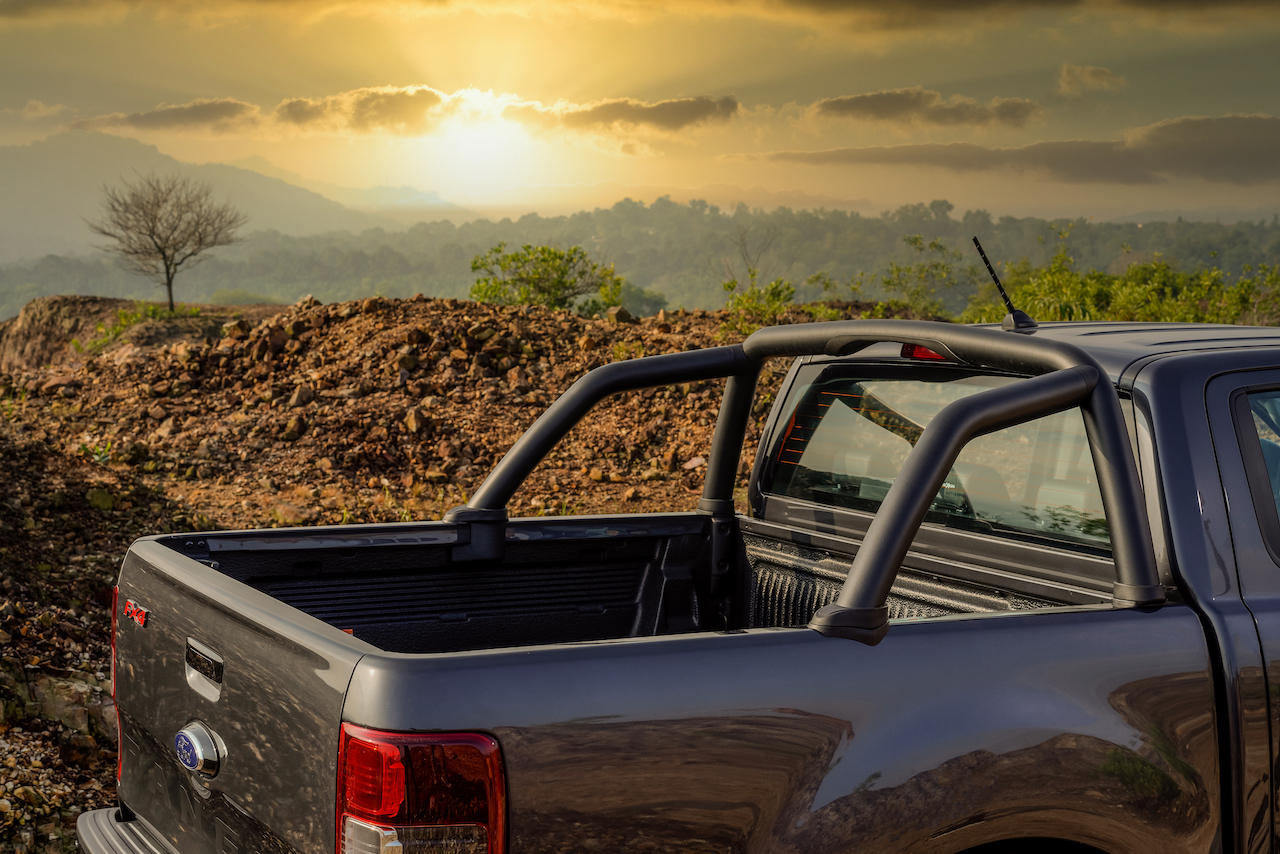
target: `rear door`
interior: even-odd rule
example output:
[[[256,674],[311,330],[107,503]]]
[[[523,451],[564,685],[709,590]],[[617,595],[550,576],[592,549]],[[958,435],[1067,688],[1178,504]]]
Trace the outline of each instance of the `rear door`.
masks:
[[[122,778],[119,791],[122,804],[182,854],[226,854],[251,851],[333,851],[336,757],[342,703],[355,665],[373,647],[223,575],[211,567],[152,538],[135,542],[125,561],[119,581],[116,685],[121,724]],[[174,746],[177,733],[195,723],[212,733],[221,764],[212,778],[183,768]],[[204,543],[178,543],[208,557]]]
[[[1239,371],[1215,378],[1206,387],[1206,399],[1225,497],[1231,510],[1229,520],[1241,596],[1254,620],[1266,670],[1254,693],[1268,697],[1269,711],[1259,697],[1254,703],[1254,727],[1244,726],[1244,760],[1261,769],[1262,780],[1271,778],[1265,806],[1272,815],[1270,823],[1280,832],[1273,805],[1276,794],[1275,776],[1264,773],[1280,759],[1280,707],[1276,693],[1280,688],[1280,514],[1276,511],[1280,500],[1280,370]],[[1249,835],[1250,850],[1265,851],[1270,840],[1255,827]],[[1262,715],[1267,714],[1269,727],[1263,725]]]

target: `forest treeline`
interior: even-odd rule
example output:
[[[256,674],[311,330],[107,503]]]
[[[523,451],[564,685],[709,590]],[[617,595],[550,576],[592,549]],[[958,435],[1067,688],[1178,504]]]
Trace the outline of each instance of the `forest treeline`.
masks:
[[[1252,267],[1280,262],[1280,220],[1226,225],[1208,222],[1106,223],[992,216],[982,209],[958,214],[947,200],[908,205],[872,218],[845,211],[722,209],[697,200],[681,205],[663,197],[648,205],[626,199],[610,207],[555,218],[529,214],[517,220],[421,223],[400,233],[380,230],[292,238],[272,231],[251,233],[242,243],[221,249],[206,262],[183,273],[174,295],[182,302],[294,301],[308,292],[326,303],[371,295],[467,297],[478,277],[471,262],[499,244],[584,248],[598,263],[610,264],[631,287],[623,298],[641,301],[632,308],[655,311],[652,294],[660,294],[668,307],[717,308],[726,304],[725,280],[745,280],[750,266],[762,282],[782,279],[796,283],[796,301],[823,299],[821,283],[863,277],[863,298],[890,298],[881,284],[894,267],[918,262],[918,251],[903,239],[918,234],[926,245],[939,243],[955,254],[956,283],[938,295],[947,313],[960,314],[985,281],[969,240],[977,234],[1000,271],[1049,267],[1061,249],[1063,231],[1075,269],[1119,275],[1134,264],[1161,263],[1178,272],[1217,268],[1229,283]],[[44,295],[73,293],[155,300],[160,294],[150,282],[117,269],[105,255],[55,256],[0,268],[0,318],[12,316],[30,299]]]

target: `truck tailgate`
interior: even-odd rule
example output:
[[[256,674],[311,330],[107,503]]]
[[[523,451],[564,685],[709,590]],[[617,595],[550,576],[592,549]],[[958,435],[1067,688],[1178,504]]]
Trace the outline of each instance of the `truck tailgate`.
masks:
[[[122,804],[183,854],[256,850],[319,852],[334,850],[336,758],[341,712],[350,677],[361,656],[376,649],[155,541],[135,542],[122,568],[119,584],[116,689],[121,718]],[[175,749],[175,734],[196,721],[214,735],[221,761],[216,776],[208,777],[183,768]]]

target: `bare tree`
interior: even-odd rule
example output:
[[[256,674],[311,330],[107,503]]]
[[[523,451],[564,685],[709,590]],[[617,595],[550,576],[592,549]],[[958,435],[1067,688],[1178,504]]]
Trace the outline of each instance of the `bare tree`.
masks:
[[[229,204],[216,204],[211,186],[176,174],[160,177],[150,175],[117,188],[104,186],[103,216],[99,221],[87,223],[94,232],[115,241],[113,245],[101,246],[103,250],[118,255],[121,268],[149,277],[166,288],[170,312],[174,310],[173,281],[179,271],[209,257],[202,254],[213,248],[239,242],[238,231],[249,219]]]
[[[765,227],[763,235],[755,236],[747,226],[739,226],[735,235],[727,238],[739,257],[744,269],[740,275],[737,271],[735,262],[725,257],[719,258],[722,269],[723,279],[746,281],[750,276],[750,271],[755,270],[759,279],[767,280],[772,273],[774,264],[770,263],[762,269],[762,262],[778,235],[777,228],[770,224]]]

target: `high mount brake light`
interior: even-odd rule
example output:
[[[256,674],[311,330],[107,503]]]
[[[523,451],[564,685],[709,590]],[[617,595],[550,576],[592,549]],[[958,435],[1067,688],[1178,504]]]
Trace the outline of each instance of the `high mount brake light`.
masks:
[[[947,358],[933,350],[916,344],[903,344],[901,350],[901,357],[911,359],[937,361],[947,361]]]
[[[478,733],[411,734],[380,731],[344,724],[341,732],[338,761],[337,798],[337,853],[342,854],[410,854],[447,850],[461,854],[506,854],[506,795],[500,747],[492,737]]]

